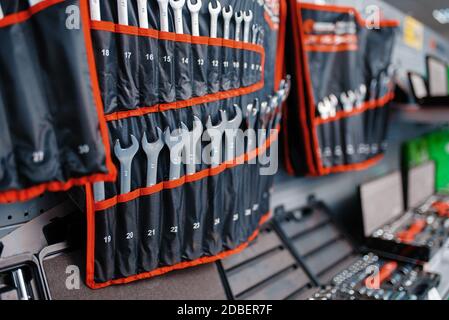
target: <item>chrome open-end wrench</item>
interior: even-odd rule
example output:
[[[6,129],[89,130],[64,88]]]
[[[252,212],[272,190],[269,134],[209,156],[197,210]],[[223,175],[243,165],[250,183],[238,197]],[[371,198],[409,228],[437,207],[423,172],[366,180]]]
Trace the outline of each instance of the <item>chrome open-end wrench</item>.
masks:
[[[148,5],[148,0],[137,0],[138,8],[139,27],[142,28],[148,29],[149,28],[148,17],[148,10],[147,3]]]
[[[159,8],[160,22],[160,30],[164,32],[168,32],[169,31],[168,12],[168,4],[169,0],[157,0]]]
[[[243,11],[238,11],[234,13],[235,23],[235,41],[240,41],[241,29],[242,24],[243,20]]]
[[[356,97],[355,102],[356,100],[355,105],[359,108],[362,106],[365,101],[365,100],[367,93],[367,88],[365,84],[361,84],[358,90],[356,90],[355,95]]]
[[[117,0],[118,14],[118,23],[122,25],[128,25],[128,1],[126,0]]]
[[[224,39],[230,39],[230,25],[233,15],[233,7],[230,5],[223,7],[222,12],[222,14],[224,22]]]
[[[181,177],[181,173],[182,157],[184,146],[188,132],[184,129],[181,127],[185,127],[182,123],[180,129],[176,129],[171,132],[170,128],[166,128],[164,136],[165,143],[168,147],[170,151],[170,159],[169,180],[176,180]]]
[[[157,182],[158,165],[158,161],[160,153],[164,146],[163,133],[161,129],[157,126],[157,139],[153,142],[148,142],[146,133],[145,132],[142,138],[142,147],[147,157],[147,168],[146,183],[146,187],[154,186]]]
[[[90,0],[89,2],[90,12],[90,16],[92,21],[101,21],[101,15],[100,4],[100,0]],[[2,15],[1,9],[0,7],[0,19]]]
[[[170,0],[170,5],[172,8],[174,13],[175,27],[175,32],[178,34],[183,34],[183,8],[185,4],[185,0]]]
[[[209,2],[208,8],[210,16],[210,38],[217,38],[218,26],[218,19],[221,12],[222,7],[219,1],[217,0],[216,1],[216,7],[213,7],[212,2],[213,1]]]
[[[121,147],[119,139],[117,139],[114,147],[114,151],[115,155],[120,163],[120,193],[123,194],[129,193],[131,190],[131,175],[132,161],[139,149],[139,143],[137,139],[134,135],[131,135],[132,145],[128,148],[124,149]]]
[[[191,15],[192,33],[193,36],[200,36],[199,25],[199,13],[201,9],[202,5],[202,0],[196,0],[196,4],[193,4],[192,0],[187,0],[187,5]]]
[[[245,43],[249,43],[250,37],[250,33],[251,23],[253,19],[253,14],[252,10],[248,10],[243,13],[244,27],[244,33],[243,40]]]
[[[224,115],[226,116],[223,120],[225,123],[225,161],[227,162],[231,161],[238,156],[236,153],[236,142],[237,132],[241,125],[243,118],[243,114],[240,108],[236,103],[234,106],[236,113],[235,117],[231,120],[228,119],[227,114]]]
[[[206,129],[207,134],[211,140],[211,146],[210,155],[211,157],[210,162],[212,168],[219,166],[221,162],[221,156],[223,136],[226,124],[222,119],[227,119],[226,111],[220,110],[221,117],[221,121],[217,125],[213,125],[211,117],[209,116],[206,126],[207,130]]]
[[[341,104],[342,102],[343,110],[346,112],[350,112],[352,111],[354,107],[352,98],[350,98],[349,94],[345,92],[343,92],[342,94],[341,92],[340,98]]]
[[[186,174],[191,175],[195,173],[197,164],[200,162],[201,152],[201,139],[203,131],[203,126],[201,121],[198,117],[194,116],[193,127],[192,131],[189,130],[185,124],[182,124],[184,129],[188,132],[185,143],[185,152]]]

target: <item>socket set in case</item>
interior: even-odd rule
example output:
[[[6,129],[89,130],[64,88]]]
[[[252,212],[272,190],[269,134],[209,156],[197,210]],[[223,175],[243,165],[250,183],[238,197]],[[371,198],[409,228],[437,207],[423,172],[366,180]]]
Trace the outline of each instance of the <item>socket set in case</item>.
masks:
[[[440,277],[436,274],[424,272],[422,266],[380,256],[371,252],[361,253],[350,240],[342,233],[340,229],[330,217],[329,210],[322,202],[311,200],[310,204],[306,207],[287,212],[281,207],[277,209],[274,221],[275,228],[286,245],[311,277],[312,281],[316,286],[297,295],[294,299],[337,300],[373,299],[378,300],[406,300],[427,299],[428,293],[438,285]]]
[[[448,238],[449,234],[449,221],[445,213],[442,209],[443,203],[435,201],[434,190],[434,165],[429,163],[413,169],[408,173],[407,184],[407,206],[410,210],[404,210],[401,173],[396,172],[362,185],[360,189],[364,224],[364,230],[366,238],[366,244],[370,249],[418,261],[424,263],[430,261],[435,254],[440,250]],[[440,213],[435,207],[440,208]]]

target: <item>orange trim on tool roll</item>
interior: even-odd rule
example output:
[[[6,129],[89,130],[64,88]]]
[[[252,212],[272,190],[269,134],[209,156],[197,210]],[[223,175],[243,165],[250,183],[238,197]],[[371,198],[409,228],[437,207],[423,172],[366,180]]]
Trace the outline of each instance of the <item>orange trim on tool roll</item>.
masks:
[[[0,192],[0,203],[9,203],[19,201],[26,201],[36,197],[47,191],[57,192],[61,191],[65,191],[73,187],[101,181],[114,181],[117,173],[111,158],[108,133],[105,120],[104,119],[103,106],[99,89],[91,38],[90,39],[89,20],[89,14],[87,4],[87,0],[80,0],[80,5],[81,17],[83,24],[83,31],[86,48],[87,57],[90,75],[92,82],[92,89],[95,101],[94,100],[97,113],[101,136],[105,150],[105,162],[108,173],[97,173],[84,177],[76,178],[72,178],[65,182],[55,181],[40,184],[32,187],[19,190],[9,190]],[[27,10],[16,14],[22,16],[26,14],[32,15],[45,9],[52,5],[63,2],[63,0],[48,0],[37,4],[31,7]],[[4,21],[1,19],[0,24]]]
[[[136,189],[128,193],[122,195],[118,195],[100,202],[94,204],[95,211],[103,211],[116,205],[119,203],[123,203],[131,201],[140,197],[147,196],[157,193],[165,189],[172,189],[177,188],[187,183],[198,181],[210,176],[218,175],[228,169],[238,166],[255,158],[269,148],[272,143],[278,139],[278,134],[280,126],[278,126],[276,132],[272,133],[266,141],[264,146],[257,148],[249,153],[244,154],[228,162],[225,162],[214,168],[208,168],[188,176],[186,175],[176,180],[168,181],[164,181],[150,187]]]
[[[19,12],[7,15],[0,19],[0,28],[23,22],[29,19],[33,15],[53,5],[63,2],[65,0],[48,0],[46,1],[40,2],[26,9]]]
[[[340,52],[353,51],[357,51],[359,48],[357,44],[340,44],[338,45],[304,45],[304,50],[308,52]]]
[[[213,256],[205,256],[192,261],[183,262],[170,266],[161,267],[152,271],[142,273],[124,278],[112,280],[102,283],[96,283],[94,279],[95,255],[95,214],[88,210],[87,260],[86,265],[86,284],[93,289],[99,289],[113,285],[124,284],[139,280],[146,279],[153,277],[162,275],[171,271],[183,269],[217,261],[238,253],[242,251],[259,235],[260,232],[259,227],[250,235],[246,242],[244,242],[235,248],[225,251]],[[258,224],[260,228],[271,216],[271,211],[261,217]],[[92,192],[90,186],[86,189],[91,190],[86,193],[92,199]]]
[[[367,24],[365,19],[361,15],[358,10],[353,7],[346,6],[326,5],[322,5],[310,3],[301,3],[297,3],[300,8],[319,11],[327,11],[339,13],[343,13],[352,14],[355,16],[356,20],[361,26],[366,27]],[[401,23],[397,20],[380,20],[380,27],[398,27]]]
[[[358,114],[365,112],[366,110],[384,107],[394,98],[394,92],[390,92],[384,96],[376,100],[367,101],[357,108],[355,108],[349,112],[345,111],[341,111],[337,112],[336,116],[325,119],[319,117],[315,117],[314,121],[315,125],[319,125],[335,121],[342,119],[351,117]]]
[[[334,166],[335,167],[322,167],[322,174],[326,175],[328,174],[335,173],[339,173],[349,171],[355,171],[364,170],[368,168],[382,160],[384,158],[384,154],[380,154],[378,155],[373,157],[369,159],[359,163],[350,164]]]

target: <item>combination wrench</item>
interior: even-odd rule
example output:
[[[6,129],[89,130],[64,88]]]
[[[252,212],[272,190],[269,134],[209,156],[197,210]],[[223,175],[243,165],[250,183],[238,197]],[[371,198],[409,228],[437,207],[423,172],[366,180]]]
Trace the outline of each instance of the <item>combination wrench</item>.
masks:
[[[148,17],[148,13],[147,8],[148,0],[138,0],[138,13],[139,23],[139,27],[142,28],[148,29],[149,28]]]
[[[174,13],[175,27],[175,32],[178,34],[183,34],[183,13],[182,11],[185,4],[185,0],[170,0],[170,5],[172,8]]]
[[[243,40],[245,43],[249,43],[251,23],[253,19],[253,14],[252,10],[248,10],[243,13],[244,29],[244,33]]]
[[[192,131],[189,130],[185,124],[182,124],[184,130],[188,132],[185,143],[185,154],[184,152],[186,167],[186,175],[193,175],[196,171],[196,165],[200,162],[201,146],[201,139],[203,131],[203,126],[201,121],[198,117],[194,116],[193,127]]]
[[[243,119],[243,115],[240,107],[236,104],[234,104],[235,111],[236,113],[235,117],[231,120],[228,119],[227,114],[223,114],[226,116],[222,121],[225,122],[225,161],[228,162],[232,161],[236,157],[238,156],[236,151],[236,144],[237,132],[241,125]]]
[[[139,149],[139,143],[137,139],[134,135],[131,135],[132,145],[128,148],[125,149],[121,147],[119,138],[118,140],[117,138],[114,148],[115,157],[116,156],[120,163],[120,193],[123,194],[129,193],[131,190],[131,175],[132,161]]]
[[[235,41],[240,41],[241,30],[241,26],[243,21],[243,11],[238,11],[234,13],[235,23]]]
[[[210,16],[210,38],[217,38],[218,24],[218,19],[221,12],[222,7],[219,1],[217,0],[216,0],[216,4],[217,4],[215,8],[213,7],[212,2],[209,2],[208,8]]]
[[[89,2],[90,12],[90,16],[92,21],[101,21],[101,15],[100,4],[100,0],[90,0]],[[1,9],[0,7],[0,19],[2,15]]]
[[[163,32],[169,32],[168,12],[168,4],[169,0],[157,0],[159,8],[160,20],[160,30]]]
[[[202,0],[196,0],[196,4],[193,4],[192,0],[187,0],[187,6],[189,10],[191,15],[192,33],[193,36],[200,36],[199,25],[199,13],[202,7]]]
[[[168,147],[170,151],[170,161],[169,176],[169,180],[176,180],[180,178],[181,174],[182,156],[186,137],[188,133],[181,127],[185,127],[182,123],[180,129],[176,129],[171,132],[170,128],[166,128],[164,136],[165,143]]]
[[[223,134],[225,129],[226,123],[223,119],[227,119],[226,111],[220,110],[221,118],[221,122],[214,126],[212,122],[211,116],[209,116],[206,126],[207,130],[206,131],[209,138],[211,139],[210,162],[212,168],[218,167],[221,162],[222,140]]]
[[[118,21],[120,25],[128,25],[128,4],[127,0],[117,0],[118,14]]]
[[[233,15],[233,7],[230,5],[223,7],[222,12],[222,14],[224,22],[224,39],[230,39],[230,25]]]
[[[142,138],[142,147],[147,157],[147,170],[146,183],[146,187],[154,186],[157,182],[158,165],[158,161],[160,153],[164,146],[163,134],[161,129],[157,126],[157,140],[150,143],[145,132]]]

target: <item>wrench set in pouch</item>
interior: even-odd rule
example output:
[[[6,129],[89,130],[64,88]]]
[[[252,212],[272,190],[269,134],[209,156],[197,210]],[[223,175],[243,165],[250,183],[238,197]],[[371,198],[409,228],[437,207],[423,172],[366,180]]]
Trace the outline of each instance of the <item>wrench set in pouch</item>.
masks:
[[[90,7],[93,47],[114,162],[119,171],[116,183],[94,183],[86,186],[87,222],[87,284],[93,289],[159,275],[170,271],[213,261],[241,250],[257,235],[259,225],[269,213],[269,197],[273,176],[260,174],[261,168],[270,164],[255,161],[260,157],[276,156],[272,146],[277,140],[277,132],[281,119],[281,106],[289,90],[289,82],[281,80],[283,59],[273,64],[280,49],[283,14],[278,1],[171,0],[145,1],[91,1]],[[246,137],[237,137],[240,131],[245,131]]]
[[[0,203],[23,201],[36,197],[46,191],[63,191],[75,185],[83,185],[87,182],[108,180],[112,181],[115,177],[115,170],[110,155],[109,144],[91,46],[89,24],[87,11],[79,13],[79,1],[48,0],[43,2],[39,1],[0,1],[2,16],[0,20],[0,170]]]
[[[393,82],[394,69],[391,64],[391,59],[398,22],[384,20],[373,24],[362,19],[360,14],[353,8],[311,4],[290,0],[288,11],[289,23],[292,27],[286,39],[292,39],[293,45],[287,55],[295,58],[286,60],[288,70],[292,70],[294,94],[290,95],[288,108],[284,117],[285,131],[284,148],[286,167],[290,174],[319,176],[332,173],[366,168],[381,159],[387,145],[386,134],[388,119],[388,102],[392,100],[394,87]]]

